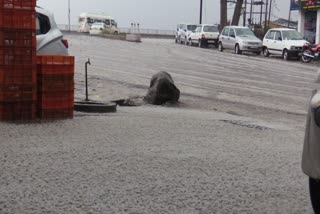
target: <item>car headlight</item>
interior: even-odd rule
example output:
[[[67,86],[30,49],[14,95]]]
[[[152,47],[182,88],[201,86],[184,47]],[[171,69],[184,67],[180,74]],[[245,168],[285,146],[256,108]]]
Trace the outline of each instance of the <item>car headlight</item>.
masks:
[[[248,45],[249,43],[245,41],[241,42],[245,45]]]
[[[295,46],[291,46],[290,49],[291,50],[295,50],[297,48]]]

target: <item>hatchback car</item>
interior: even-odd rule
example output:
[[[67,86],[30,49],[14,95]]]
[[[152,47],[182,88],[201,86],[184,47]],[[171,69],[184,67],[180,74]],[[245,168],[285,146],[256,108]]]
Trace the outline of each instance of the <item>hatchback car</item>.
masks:
[[[95,30],[101,30],[101,31],[107,28],[106,24],[101,22],[96,22],[92,24],[90,28],[90,29]]]
[[[266,58],[267,57],[272,54],[273,55],[278,55],[282,56],[284,60],[288,60],[291,57],[300,57],[303,49],[303,45],[308,42],[295,30],[286,28],[276,28],[274,29],[270,29],[265,36],[263,40],[263,54]]]
[[[243,52],[252,52],[258,54],[256,55],[260,55],[262,50],[262,41],[258,38],[255,35],[250,29],[246,27],[232,26],[228,26],[223,29],[219,39],[218,49],[222,52],[225,49],[230,49],[234,50],[236,54],[240,54]]]
[[[200,47],[208,46],[210,44],[214,44],[218,45],[219,35],[219,31],[217,26],[216,25],[212,25],[204,24],[197,27],[195,31],[196,32],[191,33],[188,44],[189,43],[191,45],[196,44]]]
[[[52,13],[39,7],[36,7],[37,16],[36,23],[37,45],[37,54],[40,55],[68,55],[68,41],[64,39],[63,40],[63,35],[59,29],[56,24]]]
[[[199,25],[191,24],[179,24],[177,27],[175,38],[175,42],[177,43],[184,44],[188,44],[189,39],[191,34],[198,26]]]

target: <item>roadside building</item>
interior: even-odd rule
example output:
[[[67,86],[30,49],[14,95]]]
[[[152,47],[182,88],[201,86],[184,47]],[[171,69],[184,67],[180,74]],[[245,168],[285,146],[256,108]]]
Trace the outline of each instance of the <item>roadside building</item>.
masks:
[[[316,0],[291,0],[291,9],[295,10],[295,9],[299,10],[298,31],[304,36],[307,41],[314,43],[320,43],[320,1]]]

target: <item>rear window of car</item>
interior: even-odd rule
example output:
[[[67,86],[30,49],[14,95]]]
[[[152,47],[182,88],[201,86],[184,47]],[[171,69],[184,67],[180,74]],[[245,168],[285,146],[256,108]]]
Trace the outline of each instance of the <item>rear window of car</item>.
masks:
[[[275,32],[276,31],[271,31],[266,35],[266,39],[274,40]]]
[[[187,28],[188,31],[194,31],[197,27],[197,25],[188,25]]]
[[[42,35],[46,34],[50,31],[51,27],[49,18],[46,16],[42,14],[38,13],[37,14],[36,27],[36,31],[37,35]]]
[[[223,29],[222,35],[227,36],[228,36],[229,32],[229,28],[224,28],[224,31]]]
[[[219,32],[217,27],[215,26],[204,26],[203,31],[206,32]]]

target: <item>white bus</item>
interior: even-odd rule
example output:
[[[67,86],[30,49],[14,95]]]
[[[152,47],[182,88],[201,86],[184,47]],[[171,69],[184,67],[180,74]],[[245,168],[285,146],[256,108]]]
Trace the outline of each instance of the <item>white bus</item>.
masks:
[[[112,18],[113,17],[103,15],[88,13],[81,13],[79,17],[79,26],[78,31],[81,32],[89,32],[90,30],[91,25],[96,22],[100,22],[105,23],[108,28],[109,28],[110,32],[116,34],[119,32],[116,21]]]

